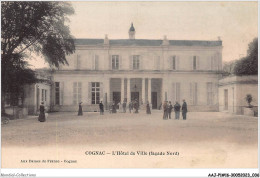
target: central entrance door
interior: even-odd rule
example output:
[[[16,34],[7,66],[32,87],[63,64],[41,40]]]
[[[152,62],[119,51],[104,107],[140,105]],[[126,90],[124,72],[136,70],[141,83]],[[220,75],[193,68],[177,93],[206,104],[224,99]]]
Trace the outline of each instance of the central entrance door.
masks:
[[[113,92],[113,101],[114,101],[116,105],[120,102],[121,98],[121,92]],[[119,106],[118,105],[118,107],[119,107]],[[117,109],[118,109],[118,108],[117,107]]]
[[[139,92],[131,92],[131,101],[136,100],[136,98],[139,103]]]
[[[152,92],[152,109],[157,109],[157,92]]]

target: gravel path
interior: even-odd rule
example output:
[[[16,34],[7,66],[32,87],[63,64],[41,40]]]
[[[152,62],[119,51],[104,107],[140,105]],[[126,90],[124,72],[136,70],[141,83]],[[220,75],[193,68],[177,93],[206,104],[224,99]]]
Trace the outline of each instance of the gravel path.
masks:
[[[257,145],[258,125],[257,118],[242,116],[232,115],[216,112],[194,112],[188,113],[188,120],[162,120],[162,115],[161,111],[153,111],[152,115],[146,115],[145,113],[135,114],[124,113],[110,114],[106,113],[102,116],[97,113],[86,113],[82,116],[76,116],[76,113],[67,112],[61,113],[50,113],[46,122],[42,123],[38,122],[36,117],[30,117],[26,119],[16,120],[11,121],[6,125],[2,125],[2,167],[12,168],[15,167],[19,168],[34,167],[44,168],[53,167],[61,168],[66,167],[82,168],[95,167],[111,167],[115,168],[120,167],[159,167],[182,168],[214,168],[257,167]],[[112,151],[137,152],[137,150],[147,152],[153,151],[162,152],[179,152],[178,156],[172,156],[122,155],[112,156]],[[47,164],[41,163],[21,163],[21,159],[49,159],[51,160],[56,159],[62,161],[62,163],[51,163]],[[106,156],[87,156],[85,151],[106,151]],[[64,159],[77,160],[77,163],[65,163]]]

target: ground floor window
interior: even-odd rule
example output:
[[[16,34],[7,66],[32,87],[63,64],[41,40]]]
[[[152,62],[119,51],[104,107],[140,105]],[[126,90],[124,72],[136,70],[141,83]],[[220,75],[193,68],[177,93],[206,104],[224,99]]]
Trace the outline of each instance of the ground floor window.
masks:
[[[80,101],[81,103],[82,97],[81,98],[82,93],[82,86],[81,82],[74,82],[73,85],[73,104],[78,104]]]
[[[93,104],[99,104],[100,102],[100,83],[98,82],[92,82],[91,89],[92,103]]]
[[[198,103],[198,87],[197,83],[190,83],[190,101],[192,105],[197,105]]]
[[[213,105],[213,83],[212,82],[208,82],[207,85],[207,105]]]
[[[60,104],[60,83],[59,82],[55,82],[55,104],[58,105]]]
[[[46,89],[42,89],[42,97],[41,101],[44,102],[48,101],[47,100],[47,90]]]

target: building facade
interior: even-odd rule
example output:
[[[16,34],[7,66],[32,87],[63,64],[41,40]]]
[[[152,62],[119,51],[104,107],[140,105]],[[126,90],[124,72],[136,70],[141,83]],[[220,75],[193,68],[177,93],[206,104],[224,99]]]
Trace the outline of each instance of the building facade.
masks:
[[[224,112],[226,112],[234,114],[244,114],[244,110],[248,105],[247,101],[246,100],[246,95],[249,94],[251,95],[253,99],[251,103],[253,106],[253,110],[257,112],[258,106],[258,76],[253,75],[251,76],[232,76],[224,78],[220,80],[219,81],[219,111]]]
[[[65,65],[52,72],[52,79],[53,81],[51,103],[54,111],[76,111],[78,107],[78,102],[83,102],[83,107],[84,111],[93,111],[98,110],[98,105],[101,100],[106,106],[113,101],[117,103],[137,99],[141,106],[149,101],[153,109],[158,109],[163,101],[167,100],[172,102],[185,100],[189,106],[189,110],[204,111],[218,111],[218,81],[221,77],[220,72],[222,68],[222,42],[220,39],[216,41],[168,40],[166,36],[161,40],[135,39],[135,30],[133,24],[129,30],[129,39],[108,39],[107,35],[102,39],[75,39],[76,52],[67,57],[69,65]]]

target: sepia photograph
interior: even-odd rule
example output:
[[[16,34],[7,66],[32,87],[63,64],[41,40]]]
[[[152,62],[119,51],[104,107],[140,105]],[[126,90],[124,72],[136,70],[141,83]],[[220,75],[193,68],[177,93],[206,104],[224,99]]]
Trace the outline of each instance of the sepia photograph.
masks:
[[[236,176],[240,169],[258,169],[258,1],[189,1],[185,2],[175,1],[65,1],[1,1],[1,169],[35,169],[52,168],[56,169],[79,168],[87,169],[94,168],[161,168],[182,169],[185,176],[185,169],[238,169],[234,174],[224,176]],[[15,176],[37,177],[41,175],[27,172]],[[246,173],[246,177],[259,177],[259,172]],[[208,172],[205,177],[217,177],[216,172]],[[11,176],[9,171],[1,172],[2,177]]]

